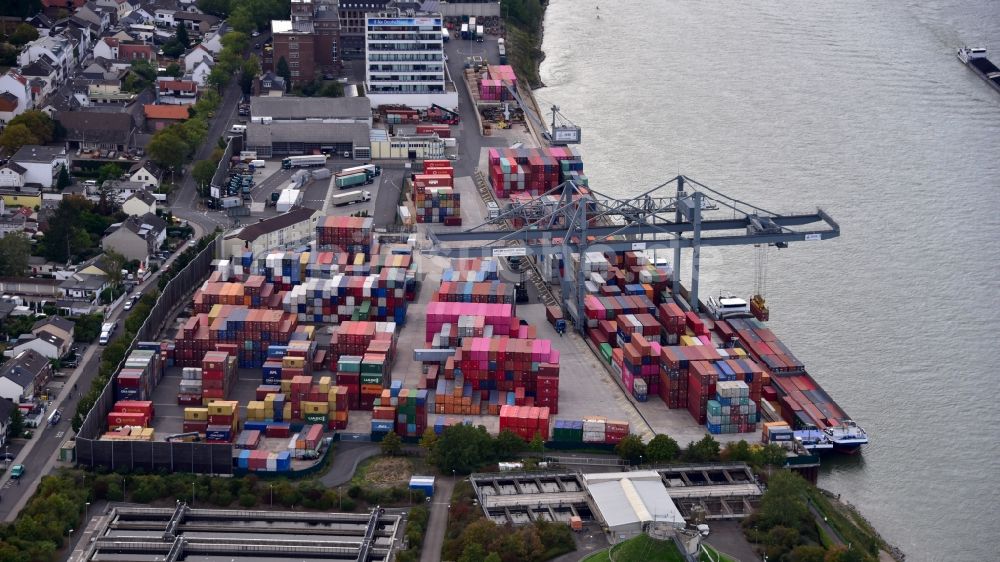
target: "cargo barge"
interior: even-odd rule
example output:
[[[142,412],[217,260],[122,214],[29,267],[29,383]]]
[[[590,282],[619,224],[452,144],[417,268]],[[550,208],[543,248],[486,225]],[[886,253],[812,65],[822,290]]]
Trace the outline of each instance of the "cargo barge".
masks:
[[[997,91],[1000,92],[1000,69],[987,58],[987,50],[984,48],[974,48],[964,47],[958,50],[957,55],[960,60],[974,71]]]

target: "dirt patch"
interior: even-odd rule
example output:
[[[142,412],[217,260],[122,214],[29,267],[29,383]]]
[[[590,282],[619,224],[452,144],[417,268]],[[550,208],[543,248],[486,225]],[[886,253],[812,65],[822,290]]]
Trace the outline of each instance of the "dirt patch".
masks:
[[[374,460],[366,469],[364,479],[366,483],[379,487],[390,487],[402,484],[408,484],[412,473],[412,467],[410,461],[404,458],[393,458],[379,458]]]

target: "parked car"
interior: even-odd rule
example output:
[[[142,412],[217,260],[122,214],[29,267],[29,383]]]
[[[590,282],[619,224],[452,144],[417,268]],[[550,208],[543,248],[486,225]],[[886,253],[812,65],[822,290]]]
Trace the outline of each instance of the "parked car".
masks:
[[[14,465],[11,469],[10,475],[11,479],[19,479],[23,475],[25,470],[23,465],[19,464],[18,465]]]
[[[132,309],[136,301],[136,299],[134,298],[130,298],[125,302],[124,307],[124,311],[128,311]]]

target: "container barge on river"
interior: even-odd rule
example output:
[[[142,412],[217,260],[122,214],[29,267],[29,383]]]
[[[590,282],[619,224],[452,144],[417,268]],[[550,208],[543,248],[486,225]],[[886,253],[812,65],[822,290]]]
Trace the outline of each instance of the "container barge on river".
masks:
[[[959,59],[968,66],[989,84],[997,91],[1000,92],[1000,69],[987,58],[987,50],[984,48],[973,48],[965,47],[958,50],[957,55]]]

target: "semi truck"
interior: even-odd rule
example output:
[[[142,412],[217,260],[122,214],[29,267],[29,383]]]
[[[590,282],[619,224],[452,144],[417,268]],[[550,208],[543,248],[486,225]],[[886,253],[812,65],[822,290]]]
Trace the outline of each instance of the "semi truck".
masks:
[[[335,184],[339,190],[357,186],[371,184],[373,180],[363,171],[357,171],[359,172],[347,173],[341,172],[336,175],[335,180]]]
[[[369,164],[342,169],[340,174],[354,173],[363,171],[371,178],[381,175],[382,170],[381,166]]]
[[[276,203],[276,210],[279,212],[288,212],[292,207],[301,203],[303,196],[301,190],[295,189],[286,189],[281,192]]]
[[[293,156],[282,159],[282,169],[289,169],[297,167],[306,167],[325,166],[327,159],[327,155],[305,155],[301,156]]]
[[[352,204],[359,202],[366,202],[371,200],[371,192],[364,190],[356,190],[335,194],[331,197],[331,201],[334,206],[342,206]]]

